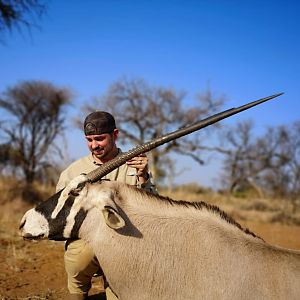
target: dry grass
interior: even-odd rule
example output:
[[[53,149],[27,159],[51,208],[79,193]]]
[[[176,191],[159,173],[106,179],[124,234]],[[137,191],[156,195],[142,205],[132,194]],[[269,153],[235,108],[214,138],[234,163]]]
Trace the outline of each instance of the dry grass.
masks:
[[[164,189],[160,190],[160,194],[171,198],[175,200],[184,200],[194,202],[203,201],[213,205],[216,205],[236,219],[241,220],[253,220],[268,223],[278,223],[290,225],[296,225],[300,226],[300,209],[296,210],[291,201],[286,199],[266,198],[262,198],[255,196],[251,196],[235,197],[231,195],[221,194],[210,190],[200,189],[202,188],[197,189],[194,185],[188,185],[179,187],[171,191]]]

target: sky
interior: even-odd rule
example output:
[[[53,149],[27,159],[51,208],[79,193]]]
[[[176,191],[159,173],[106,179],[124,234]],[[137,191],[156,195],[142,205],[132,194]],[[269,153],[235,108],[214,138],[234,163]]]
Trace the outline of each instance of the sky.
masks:
[[[5,36],[5,44],[0,45],[0,92],[24,80],[38,80],[49,81],[59,86],[72,88],[75,94],[73,105],[68,114],[68,120],[79,114],[82,104],[96,96],[103,95],[111,83],[125,76],[131,78],[143,78],[149,85],[167,87],[187,91],[187,101],[193,102],[196,94],[204,90],[209,86],[216,96],[224,95],[228,99],[224,108],[231,108],[279,92],[285,92],[283,96],[240,114],[225,122],[233,122],[252,119],[258,132],[269,126],[288,124],[300,119],[300,59],[300,23],[299,18],[300,2],[292,0],[239,1],[235,0],[172,0],[164,1],[122,0],[99,1],[85,0],[53,0],[48,2],[48,13],[39,21],[40,29],[32,29],[30,34],[24,30],[22,34],[15,32]],[[198,166],[190,160],[182,157],[177,161],[179,168],[188,170],[176,178],[176,182],[195,182],[212,187],[216,184],[221,167],[218,161],[210,161],[207,166]],[[88,153],[81,131],[72,128],[70,120],[67,138],[67,151],[69,160],[76,159]]]

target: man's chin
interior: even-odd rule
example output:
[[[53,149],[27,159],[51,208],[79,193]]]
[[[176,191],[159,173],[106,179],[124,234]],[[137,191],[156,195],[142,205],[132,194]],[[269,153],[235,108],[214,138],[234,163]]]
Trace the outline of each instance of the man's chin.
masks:
[[[99,159],[103,158],[104,157],[104,153],[102,152],[93,152],[93,156]]]

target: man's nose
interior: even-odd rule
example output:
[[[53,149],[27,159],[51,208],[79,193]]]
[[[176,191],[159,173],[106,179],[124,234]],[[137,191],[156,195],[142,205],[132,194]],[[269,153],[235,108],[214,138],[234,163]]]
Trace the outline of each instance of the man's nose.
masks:
[[[94,149],[98,147],[99,146],[97,141],[93,140],[91,144],[92,149]]]

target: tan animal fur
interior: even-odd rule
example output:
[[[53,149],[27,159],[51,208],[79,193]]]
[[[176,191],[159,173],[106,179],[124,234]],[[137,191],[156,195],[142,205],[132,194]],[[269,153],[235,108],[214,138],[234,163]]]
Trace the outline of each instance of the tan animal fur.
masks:
[[[178,203],[161,197],[155,196],[116,182],[104,182],[100,184],[86,186],[82,192],[87,188],[87,193],[82,203],[83,206],[88,205],[90,210],[80,229],[80,237],[89,241],[95,252],[111,287],[120,299],[282,299],[300,299],[300,252],[276,247],[268,244],[261,239],[245,232],[232,220],[217,209],[203,203],[197,206],[186,203]],[[127,225],[117,230],[111,229],[100,215],[104,206],[113,206]]]

